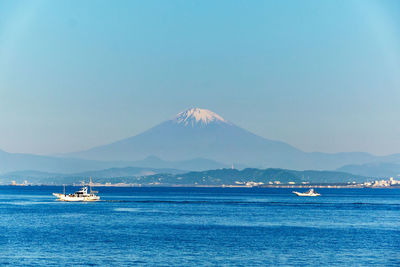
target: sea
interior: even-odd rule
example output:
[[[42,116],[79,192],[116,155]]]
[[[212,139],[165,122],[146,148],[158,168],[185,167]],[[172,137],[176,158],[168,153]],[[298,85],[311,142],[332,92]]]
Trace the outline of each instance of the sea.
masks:
[[[323,195],[319,197],[298,197],[291,193],[293,189],[279,188],[230,188],[98,187],[101,202],[71,203],[56,201],[53,192],[63,192],[62,187],[40,186],[0,186],[0,266],[400,266],[400,189],[377,189],[373,188],[345,189],[322,188],[315,190]],[[71,193],[79,188],[70,186],[65,189]]]

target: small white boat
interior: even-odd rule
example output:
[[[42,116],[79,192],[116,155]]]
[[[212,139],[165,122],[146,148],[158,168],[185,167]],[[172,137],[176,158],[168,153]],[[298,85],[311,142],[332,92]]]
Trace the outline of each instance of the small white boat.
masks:
[[[81,201],[85,202],[92,201],[97,201],[101,198],[94,193],[99,193],[95,191],[92,191],[91,186],[91,178],[90,180],[90,190],[88,194],[88,188],[84,187],[72,194],[66,194],[65,191],[65,185],[64,188],[64,193],[53,193],[53,195],[57,197],[59,201],[77,202]]]
[[[306,192],[301,193],[301,192],[294,191],[292,192],[298,196],[319,196],[321,195],[313,190],[315,189],[311,189]]]

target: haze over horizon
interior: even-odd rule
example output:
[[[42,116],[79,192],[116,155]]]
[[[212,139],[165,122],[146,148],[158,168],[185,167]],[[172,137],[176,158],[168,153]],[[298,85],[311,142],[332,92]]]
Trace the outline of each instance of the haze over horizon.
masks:
[[[148,1],[144,2],[122,1],[107,5],[107,1],[86,2],[76,1],[0,1],[0,128],[0,149],[16,153],[52,154],[79,151],[110,143],[139,134],[191,107],[206,108],[241,127],[265,138],[282,141],[304,151],[337,152],[361,151],[379,155],[400,153],[400,89],[400,3],[396,1],[345,1],[325,2],[317,1],[291,2],[289,7],[282,2],[208,1]]]

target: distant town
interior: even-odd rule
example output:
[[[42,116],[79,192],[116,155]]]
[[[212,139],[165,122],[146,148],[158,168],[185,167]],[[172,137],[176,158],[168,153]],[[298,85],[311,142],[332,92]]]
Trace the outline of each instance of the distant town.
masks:
[[[267,183],[252,181],[237,181],[233,184],[209,185],[201,185],[197,183],[185,185],[179,184],[164,184],[159,182],[155,182],[143,184],[139,183],[113,183],[109,182],[103,183],[93,183],[90,185],[97,187],[145,187],[147,186],[152,187],[156,186],[185,187],[249,187],[247,188],[256,187],[285,188],[307,188],[311,187],[322,188],[393,188],[400,187],[400,180],[397,180],[392,177],[385,179],[377,180],[360,183],[355,182],[339,183],[316,183],[304,182],[298,183],[294,182],[282,183],[279,181],[271,181]],[[26,180],[22,183],[17,183],[16,181],[12,181],[10,185],[15,186],[23,186],[40,185],[38,184],[33,184],[28,182],[30,181]],[[72,186],[88,186],[89,184],[83,180],[81,183],[73,183]],[[39,184],[45,186],[50,184]]]

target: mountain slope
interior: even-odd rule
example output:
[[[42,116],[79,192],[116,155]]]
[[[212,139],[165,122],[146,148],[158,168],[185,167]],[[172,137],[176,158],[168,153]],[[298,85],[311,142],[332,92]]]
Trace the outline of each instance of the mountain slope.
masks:
[[[223,168],[227,168],[231,166],[231,165],[226,164],[211,160],[203,158],[196,158],[187,160],[179,161],[169,161],[163,160],[155,156],[149,156],[142,160],[134,161],[130,162],[132,166],[152,168],[168,168],[184,170],[191,171],[199,171],[206,170]],[[246,166],[239,164],[235,167],[241,168],[245,168]]]
[[[128,163],[119,161],[106,162],[102,161],[90,160],[71,158],[65,158],[55,157],[16,153],[10,153],[0,150],[0,173],[24,170],[31,170],[47,172],[55,172],[70,173],[88,170],[98,170],[113,167],[120,167],[129,166]]]

